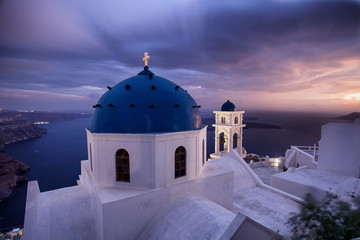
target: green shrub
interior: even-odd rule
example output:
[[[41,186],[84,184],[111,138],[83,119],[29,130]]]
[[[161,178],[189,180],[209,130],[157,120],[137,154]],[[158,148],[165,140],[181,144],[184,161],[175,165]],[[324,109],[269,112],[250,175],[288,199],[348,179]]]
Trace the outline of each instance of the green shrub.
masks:
[[[292,239],[300,240],[304,239],[309,240],[315,239],[318,240],[342,240],[351,239],[356,237],[360,237],[360,199],[356,198],[350,203],[341,201],[334,195],[328,194],[322,201],[316,201],[309,193],[305,197],[305,203],[302,207],[299,213],[293,215],[288,222],[292,228],[293,236],[292,234]]]

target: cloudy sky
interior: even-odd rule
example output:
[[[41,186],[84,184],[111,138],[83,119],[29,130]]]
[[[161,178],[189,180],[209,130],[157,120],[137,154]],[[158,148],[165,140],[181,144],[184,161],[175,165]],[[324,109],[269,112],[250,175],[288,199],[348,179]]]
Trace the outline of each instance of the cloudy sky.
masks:
[[[87,0],[0,0],[0,109],[27,109],[61,111],[92,111],[91,107],[106,90],[107,85],[112,86],[124,79],[135,75],[143,69],[142,57],[146,50],[150,56],[149,66],[153,72],[174,82],[186,89],[205,110],[219,109],[228,96],[242,110],[281,110],[343,112],[360,111],[360,1],[334,0],[247,0],[237,1],[173,0],[133,1]]]

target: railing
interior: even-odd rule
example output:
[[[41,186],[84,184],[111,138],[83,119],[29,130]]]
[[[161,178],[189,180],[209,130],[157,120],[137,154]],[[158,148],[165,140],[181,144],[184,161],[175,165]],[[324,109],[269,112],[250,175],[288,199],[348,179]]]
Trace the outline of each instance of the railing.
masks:
[[[301,150],[313,156],[314,156],[314,160],[317,161],[318,159],[318,154],[319,148],[315,143],[314,145],[306,146],[293,146],[296,147]]]
[[[292,167],[306,166],[311,169],[316,169],[317,167],[318,151],[318,146],[314,145],[312,146],[291,146],[291,149],[288,149],[286,153],[285,168]]]

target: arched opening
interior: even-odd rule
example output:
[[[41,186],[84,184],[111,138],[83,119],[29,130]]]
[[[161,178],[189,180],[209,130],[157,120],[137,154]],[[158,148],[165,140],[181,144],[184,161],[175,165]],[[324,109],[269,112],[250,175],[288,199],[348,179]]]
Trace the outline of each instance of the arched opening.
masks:
[[[238,144],[238,134],[236,133],[234,133],[233,138],[233,149],[236,148],[237,148]]]
[[[234,122],[236,124],[238,124],[238,117],[235,117]]]
[[[219,136],[219,151],[224,151],[225,139],[224,133],[221,133]]]
[[[202,145],[202,163],[204,166],[205,162],[205,149],[204,140],[203,138]]]
[[[90,167],[91,171],[93,171],[93,167],[92,164],[93,166],[92,161],[92,152],[91,143],[89,146],[89,153],[90,157],[89,155],[90,163]]]
[[[224,124],[225,124],[225,117],[221,117],[221,123]]]
[[[116,153],[116,181],[126,182],[130,182],[130,167],[129,156],[128,152],[124,149],[119,149]]]
[[[175,178],[176,178],[187,175],[186,174],[186,149],[182,146],[181,146],[177,148],[175,152]]]

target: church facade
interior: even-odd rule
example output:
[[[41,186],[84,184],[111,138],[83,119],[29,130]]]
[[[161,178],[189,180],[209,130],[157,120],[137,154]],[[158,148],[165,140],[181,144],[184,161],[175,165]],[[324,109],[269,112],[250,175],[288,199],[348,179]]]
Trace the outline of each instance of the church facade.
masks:
[[[223,128],[229,131],[229,136],[237,134],[237,146],[234,152],[229,147],[227,157],[210,162],[206,161],[206,146],[207,126],[202,125],[199,111],[200,107],[186,91],[176,84],[151,72],[147,65],[148,55],[143,58],[146,64],[143,70],[137,75],[122,81],[107,91],[94,106],[95,110],[91,127],[86,130],[88,149],[88,160],[81,161],[81,174],[76,186],[40,193],[37,181],[29,181],[24,226],[24,240],[38,239],[167,239],[171,238],[184,239],[229,239],[235,235],[248,239],[282,237],[289,234],[280,221],[271,219],[288,214],[297,208],[299,199],[265,186],[240,157],[242,134],[242,112],[226,111],[219,113],[219,117],[226,116],[225,125],[219,124],[218,129]],[[257,191],[261,194],[275,196],[289,209],[280,213],[267,213],[258,206],[251,211],[240,210],[249,203],[243,202],[235,204],[234,199],[243,194],[241,201],[245,201],[252,191]],[[256,219],[259,215],[256,211],[262,212],[263,217]]]

